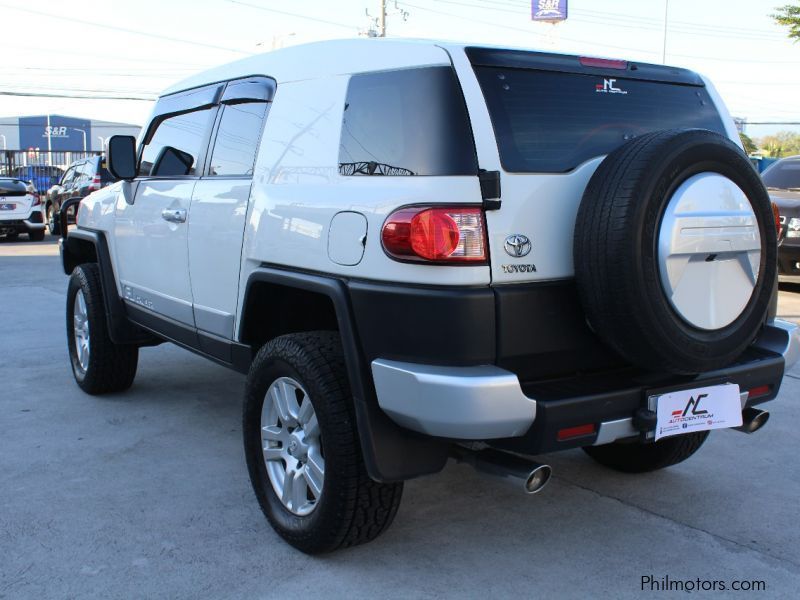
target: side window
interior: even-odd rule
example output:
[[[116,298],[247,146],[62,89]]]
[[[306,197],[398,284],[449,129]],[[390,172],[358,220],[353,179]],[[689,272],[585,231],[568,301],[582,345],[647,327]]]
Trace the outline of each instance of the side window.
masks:
[[[342,175],[476,175],[477,161],[473,138],[464,98],[452,67],[428,67],[385,72],[355,75],[350,80],[344,107],[339,157],[339,171]]]
[[[161,121],[158,125],[148,144],[143,147],[138,175],[143,176],[150,175],[156,160],[163,155],[164,148],[171,148],[175,150],[190,163],[189,169],[183,170],[182,165],[178,171],[162,168],[158,170],[159,176],[182,175],[196,175],[198,167],[197,161],[202,149],[210,122],[217,107],[213,107],[172,116]],[[178,167],[178,161],[171,161],[170,166],[174,165]]]
[[[209,168],[209,176],[219,176],[252,175],[259,142],[268,105],[266,102],[248,102],[235,104],[227,104],[223,108]]]
[[[75,166],[70,166],[64,174],[61,180],[60,185],[63,187],[69,184],[72,180],[74,176],[75,172]]]

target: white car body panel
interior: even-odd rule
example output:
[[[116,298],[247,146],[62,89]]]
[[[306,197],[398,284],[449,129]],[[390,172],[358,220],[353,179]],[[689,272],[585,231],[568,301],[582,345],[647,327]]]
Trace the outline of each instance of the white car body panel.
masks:
[[[86,197],[79,215],[80,226],[109,232],[109,247],[123,297],[127,286],[143,290],[162,305],[173,305],[169,316],[224,337],[234,336],[240,322],[246,280],[262,264],[370,280],[426,285],[479,286],[563,279],[573,277],[572,238],[575,218],[586,184],[604,156],[593,157],[569,173],[549,174],[508,173],[502,167],[489,113],[463,44],[424,41],[359,39],[332,41],[298,46],[248,58],[198,74],[167,89],[166,94],[237,78],[259,74],[274,78],[278,84],[260,144],[248,199],[246,180],[234,186],[204,178],[176,185],[152,180],[143,182],[147,207],[125,201],[137,184],[119,184]],[[480,169],[501,172],[502,209],[486,211],[490,266],[433,266],[398,262],[389,258],[381,248],[380,230],[388,214],[407,204],[478,204],[482,201],[478,177],[346,177],[338,173],[338,155],[345,96],[350,76],[357,73],[453,64],[466,100]],[[330,223],[342,211],[364,216],[366,227],[363,256],[358,261],[334,256],[356,256],[352,239],[345,250],[331,252]],[[522,234],[530,238],[533,247],[528,257],[512,258],[503,250],[507,235]],[[732,119],[711,83],[703,79],[732,140],[740,144]],[[177,225],[161,220],[160,209],[176,206],[188,209],[188,223]],[[504,265],[535,265],[535,269],[506,272]],[[142,304],[142,296],[127,301]]]

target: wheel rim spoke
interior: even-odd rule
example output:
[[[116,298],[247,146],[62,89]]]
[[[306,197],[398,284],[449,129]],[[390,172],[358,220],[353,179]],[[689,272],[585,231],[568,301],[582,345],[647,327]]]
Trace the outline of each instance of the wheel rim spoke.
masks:
[[[303,473],[306,469],[301,469],[293,474],[291,497],[291,508],[296,511],[302,510],[307,503],[308,505],[308,486],[304,477]]]
[[[324,461],[318,450],[314,447],[308,451],[308,459],[305,465],[304,472],[305,479],[315,499],[317,499],[321,496],[324,479]]]
[[[266,392],[261,415],[261,438],[266,471],[273,488],[284,507],[294,514],[304,516],[312,513],[321,497],[324,487],[324,458],[322,452],[320,429],[312,401],[300,383],[288,377],[281,377],[273,382]]]
[[[73,311],[73,325],[74,343],[76,355],[80,369],[85,372],[88,368],[90,356],[90,334],[87,308],[83,291],[79,289],[76,294]]]

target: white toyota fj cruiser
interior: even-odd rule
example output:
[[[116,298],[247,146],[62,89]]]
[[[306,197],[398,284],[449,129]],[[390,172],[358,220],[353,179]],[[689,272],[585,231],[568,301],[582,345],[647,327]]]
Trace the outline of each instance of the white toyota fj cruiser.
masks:
[[[429,42],[354,40],[304,45],[246,59],[190,78],[163,93],[139,140],[118,135],[110,140],[107,166],[119,181],[79,201],[77,224],[61,241],[63,267],[69,276],[66,334],[75,380],[90,395],[121,391],[133,384],[139,348],[170,341],[247,375],[243,425],[247,463],[256,496],[268,520],[283,538],[306,553],[323,552],[372,540],[388,527],[397,512],[404,480],[441,470],[450,456],[496,473],[521,477],[525,491],[536,492],[546,483],[551,471],[527,456],[579,447],[604,465],[631,473],[663,468],[693,455],[712,429],[732,427],[755,432],[769,415],[754,407],[777,396],[785,370],[800,354],[796,326],[776,320],[776,216],[758,176],[741,150],[734,124],[710,83],[691,71],[666,66],[528,51]]]

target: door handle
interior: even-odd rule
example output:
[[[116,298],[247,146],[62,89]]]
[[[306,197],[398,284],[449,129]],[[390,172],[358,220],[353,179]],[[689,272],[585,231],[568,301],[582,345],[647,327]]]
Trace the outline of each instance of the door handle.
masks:
[[[163,209],[161,215],[163,219],[169,222],[176,223],[185,223],[187,216],[187,210],[182,208],[172,209],[167,208]]]

